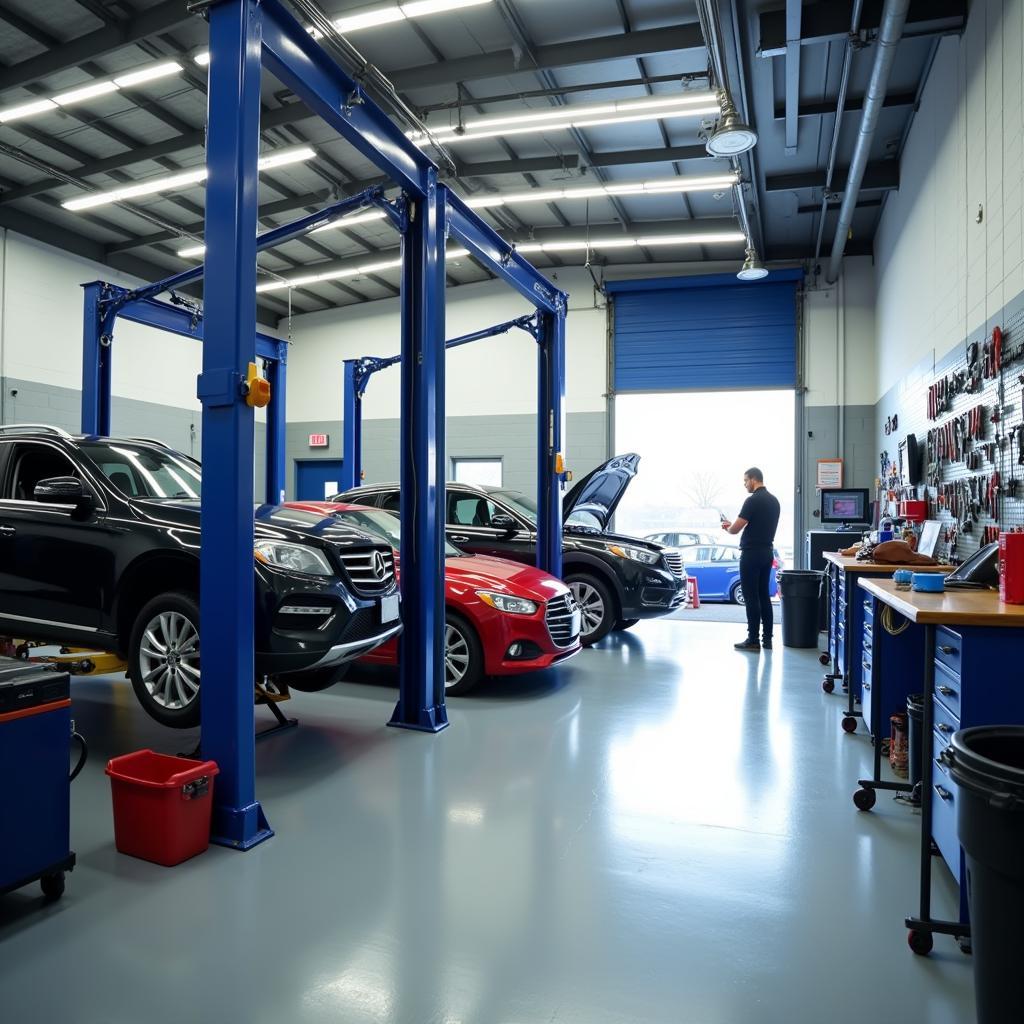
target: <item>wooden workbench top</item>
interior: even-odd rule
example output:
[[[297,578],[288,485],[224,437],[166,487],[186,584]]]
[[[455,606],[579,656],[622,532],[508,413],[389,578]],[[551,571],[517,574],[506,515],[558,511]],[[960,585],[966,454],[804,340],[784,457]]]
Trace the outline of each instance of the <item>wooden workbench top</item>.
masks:
[[[855,573],[863,573],[894,572],[900,569],[910,569],[917,572],[940,572],[946,574],[953,572],[955,567],[948,565],[914,565],[878,563],[867,561],[858,561],[855,556],[845,556],[835,552],[823,552],[823,558],[846,572]]]
[[[930,593],[897,590],[895,582],[888,579],[863,579],[858,581],[860,587],[913,622],[924,624],[1007,627],[1024,628],[1024,605],[1008,605],[1000,602],[998,592],[989,590],[948,590],[941,593]]]

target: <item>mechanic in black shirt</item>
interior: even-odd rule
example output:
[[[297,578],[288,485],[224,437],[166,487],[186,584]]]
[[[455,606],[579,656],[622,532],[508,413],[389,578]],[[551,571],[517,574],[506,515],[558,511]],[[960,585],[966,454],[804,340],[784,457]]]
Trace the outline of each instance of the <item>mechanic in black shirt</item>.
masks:
[[[780,515],[780,503],[764,486],[762,470],[752,467],[744,473],[744,487],[750,493],[736,519],[731,522],[723,517],[722,529],[733,535],[742,533],[740,544],[740,579],[745,602],[748,627],[747,639],[735,645],[735,649],[743,651],[760,651],[762,646],[768,650],[772,650],[773,609],[769,593],[774,559],[774,541]],[[760,643],[758,635],[759,626],[763,630]]]

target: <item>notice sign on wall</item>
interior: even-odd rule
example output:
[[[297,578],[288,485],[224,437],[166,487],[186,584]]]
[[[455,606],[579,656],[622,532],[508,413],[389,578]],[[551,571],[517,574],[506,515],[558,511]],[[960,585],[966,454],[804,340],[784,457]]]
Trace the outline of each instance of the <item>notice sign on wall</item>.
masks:
[[[313,433],[308,436],[308,446],[311,448],[325,448],[329,446],[329,436],[325,433]]]
[[[843,487],[843,459],[818,459],[817,464],[817,485],[818,489],[839,488]]]

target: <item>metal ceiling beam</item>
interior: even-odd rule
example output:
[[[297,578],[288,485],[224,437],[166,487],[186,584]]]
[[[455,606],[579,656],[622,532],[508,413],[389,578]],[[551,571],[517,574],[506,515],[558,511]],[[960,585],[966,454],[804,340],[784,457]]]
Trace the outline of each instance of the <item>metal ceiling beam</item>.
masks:
[[[804,245],[787,244],[778,246],[769,246],[764,260],[774,262],[801,261],[810,260],[813,256],[813,250]],[[850,241],[845,254],[851,256],[869,256],[873,254],[873,244],[871,239],[864,239]]]
[[[189,18],[185,0],[163,0],[165,1],[117,24],[109,24],[97,30],[67,41],[57,47],[13,65],[0,72],[0,92],[24,86],[67,69],[77,67],[86,62],[170,29]]]
[[[797,116],[802,117],[832,115],[836,113],[837,100],[833,98],[819,101],[806,101],[800,104],[797,110]],[[886,96],[883,106],[887,108],[894,108],[912,106],[916,103],[916,93],[899,93]],[[844,112],[858,111],[863,108],[864,97],[860,96],[848,97],[844,105]],[[776,104],[774,110],[774,120],[783,120],[786,116],[786,107],[782,104]]]
[[[765,188],[767,192],[789,191],[825,187],[825,173],[822,169],[816,171],[770,176],[766,177]],[[872,190],[891,191],[899,188],[899,164],[894,160],[868,163],[861,190]],[[836,169],[832,185],[833,191],[840,193],[844,190],[847,178],[848,168]]]
[[[967,19],[967,0],[913,0],[910,6],[905,37],[915,37],[961,32]],[[823,0],[802,8],[802,27],[800,43],[805,46],[845,40],[848,36],[853,0]],[[787,52],[787,9],[762,12],[759,17],[760,39],[758,53],[763,57],[784,56]],[[861,29],[873,32],[880,27],[883,0],[866,0],[861,21]]]
[[[639,56],[690,50],[704,51],[704,43],[698,26],[696,22],[677,26],[616,34],[567,43],[537,46],[531,55],[512,49],[438,62],[400,70],[390,70],[386,73],[397,89],[406,90],[432,86],[452,85],[457,82],[499,78],[511,75]]]
[[[859,199],[856,205],[856,209],[865,209],[882,207],[882,199],[878,198],[876,199]],[[821,214],[821,204],[799,205],[796,212],[799,214]],[[831,212],[840,209],[841,203],[837,201],[827,203],[827,211]]]
[[[801,28],[802,0],[786,0],[785,19],[786,31],[785,80],[785,154],[791,156],[796,154],[798,144],[799,126],[798,116],[801,50]]]
[[[167,269],[141,258],[107,251],[107,246],[103,243],[71,231],[66,228],[33,216],[23,211],[11,208],[0,211],[0,228],[12,231],[95,263],[102,264],[120,272],[147,281],[161,280],[167,276]],[[257,317],[259,322],[275,328],[282,314],[268,306],[257,304]],[[198,290],[182,289],[194,295],[202,295]]]

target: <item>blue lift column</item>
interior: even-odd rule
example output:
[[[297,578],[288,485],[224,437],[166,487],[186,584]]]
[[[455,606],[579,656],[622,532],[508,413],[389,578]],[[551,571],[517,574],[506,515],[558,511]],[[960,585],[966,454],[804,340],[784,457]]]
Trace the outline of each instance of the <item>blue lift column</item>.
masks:
[[[565,314],[563,306],[558,312],[539,310],[538,365],[538,440],[537,458],[538,480],[538,537],[536,563],[539,568],[557,577],[562,576],[562,482],[565,476],[564,457],[565,417],[564,405],[565,391]]]
[[[257,202],[261,61],[260,13],[256,0],[225,0],[209,8],[210,65],[209,70],[206,213],[205,322],[202,369],[197,393],[202,405],[202,460],[204,469],[201,552],[202,718],[202,756],[217,761],[220,771],[215,790],[211,841],[238,849],[248,849],[273,835],[255,796],[253,476],[254,415],[241,392],[248,364],[255,359],[255,311]]]
[[[362,396],[357,377],[358,360],[344,360],[344,372],[343,421],[342,426],[343,440],[342,465],[339,484],[341,492],[361,485],[361,466],[362,444],[361,439],[362,417]]]
[[[265,491],[268,505],[284,503],[286,483],[285,477],[287,360],[287,342],[282,341],[277,344],[278,358],[266,360],[265,375],[270,385],[272,399],[266,408]]]
[[[96,281],[84,285],[83,370],[81,418],[82,434],[109,436],[111,419],[110,401],[111,387],[112,327],[101,320],[100,301],[107,288],[105,282]]]
[[[422,199],[409,196],[409,221],[403,240],[403,272],[401,288],[401,454],[400,509],[402,536],[401,586],[404,629],[400,639],[400,696],[389,725],[435,733],[448,725],[444,694],[444,599],[443,556],[445,485],[444,461],[445,451],[445,201],[438,189],[436,168],[429,169],[426,194]]]

